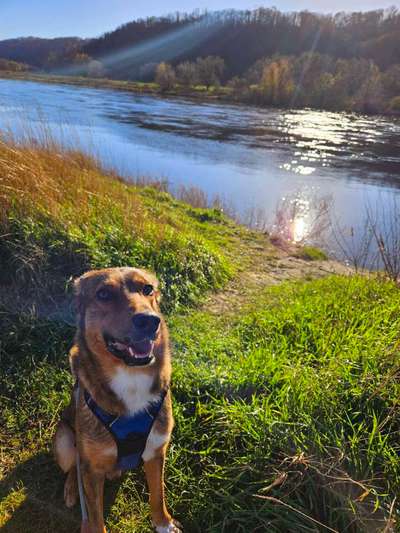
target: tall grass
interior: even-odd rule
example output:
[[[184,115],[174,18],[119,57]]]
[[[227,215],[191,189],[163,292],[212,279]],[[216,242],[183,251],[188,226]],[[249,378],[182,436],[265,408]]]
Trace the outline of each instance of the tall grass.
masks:
[[[154,188],[129,185],[111,172],[105,172],[94,158],[75,151],[61,150],[50,138],[39,145],[31,141],[22,143],[0,140],[0,233],[2,237],[0,244],[0,258],[4,267],[0,275],[4,284],[39,289],[43,295],[58,295],[65,291],[69,277],[78,275],[87,269],[130,264],[153,269],[160,276],[169,309],[196,301],[206,289],[221,286],[231,275],[235,268],[234,259],[228,254],[235,235],[234,225],[217,210],[196,209],[175,200],[167,193]],[[218,223],[218,232],[212,229]]]
[[[234,319],[218,320],[206,313],[192,313],[191,320],[178,318],[172,322],[177,351],[175,371],[175,394],[180,404],[178,430],[183,449],[175,449],[173,468],[181,487],[175,492],[187,494],[186,505],[193,510],[191,530],[224,531],[343,531],[392,531],[393,523],[386,522],[398,508],[396,497],[400,490],[399,360],[400,346],[400,294],[395,285],[366,279],[335,277],[309,283],[287,284],[253,296],[255,300]],[[183,465],[184,474],[178,475],[178,465]],[[190,322],[197,324],[194,332]]]

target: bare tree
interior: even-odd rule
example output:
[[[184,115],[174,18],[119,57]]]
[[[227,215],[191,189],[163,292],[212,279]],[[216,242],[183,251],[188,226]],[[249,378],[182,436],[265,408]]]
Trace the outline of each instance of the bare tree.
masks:
[[[360,272],[368,268],[374,262],[373,257],[374,256],[372,243],[373,241],[372,235],[368,225],[365,221],[359,229],[353,227],[347,228],[342,227],[336,220],[332,222],[332,235],[338,249],[339,259],[347,262],[356,272]]]
[[[367,222],[375,244],[379,261],[376,267],[382,268],[389,278],[396,282],[400,281],[400,201],[399,197],[393,197],[388,201],[379,200],[374,209],[369,203],[366,208]]]
[[[155,80],[159,85],[162,91],[169,90],[173,88],[176,82],[176,76],[175,71],[171,65],[167,63],[163,62],[157,66],[156,71]]]
[[[186,186],[182,184],[178,187],[175,195],[178,199],[196,208],[206,208],[210,205],[206,194],[203,190],[198,187],[194,186]]]
[[[197,72],[196,65],[192,62],[188,61],[184,61],[178,65],[176,69],[177,73],[177,79],[182,85],[189,86],[196,84],[197,78]]]
[[[196,62],[197,73],[200,83],[206,85],[207,89],[212,85],[219,85],[223,74],[225,69],[225,62],[221,57],[209,56],[204,58],[198,58]]]
[[[278,203],[275,209],[273,223],[266,227],[269,234],[274,237],[279,237],[285,241],[300,244],[307,242],[315,242],[321,245],[324,240],[325,234],[330,227],[330,215],[332,203],[332,198],[328,196],[319,197],[315,196],[308,198],[299,192],[295,194],[281,199]]]

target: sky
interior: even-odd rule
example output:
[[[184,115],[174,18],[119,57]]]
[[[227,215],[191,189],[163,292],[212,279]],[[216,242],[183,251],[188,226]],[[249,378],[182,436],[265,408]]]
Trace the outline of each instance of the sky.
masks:
[[[136,0],[0,0],[0,40],[14,37],[27,36],[51,37],[62,36],[94,37],[111,30],[124,23],[140,17],[165,14],[177,11],[191,11],[197,8],[215,10],[227,8],[248,9],[264,6],[274,6],[284,11],[304,9],[321,12],[335,12],[343,10],[352,11],[384,8],[393,5],[400,7],[400,0],[274,0],[270,2],[249,0],[147,0],[143,2]]]

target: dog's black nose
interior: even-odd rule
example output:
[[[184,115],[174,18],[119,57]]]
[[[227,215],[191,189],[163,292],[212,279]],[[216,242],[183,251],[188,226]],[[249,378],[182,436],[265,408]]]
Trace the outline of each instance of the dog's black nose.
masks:
[[[148,335],[152,335],[156,332],[158,328],[160,323],[160,319],[157,315],[153,314],[143,313],[137,313],[132,318],[134,326],[136,329],[143,333],[147,333]]]

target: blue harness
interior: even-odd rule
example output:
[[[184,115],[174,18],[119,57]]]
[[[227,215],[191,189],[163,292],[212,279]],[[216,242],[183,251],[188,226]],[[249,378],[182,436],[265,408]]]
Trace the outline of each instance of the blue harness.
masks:
[[[158,401],[150,404],[145,410],[139,412],[133,416],[119,416],[111,414],[107,412],[97,405],[86,389],[84,391],[84,396],[86,403],[93,413],[110,433],[116,442],[118,453],[117,469],[124,470],[128,470],[137,468],[141,462],[142,457],[150,431],[163,403],[168,390],[163,390]]]

